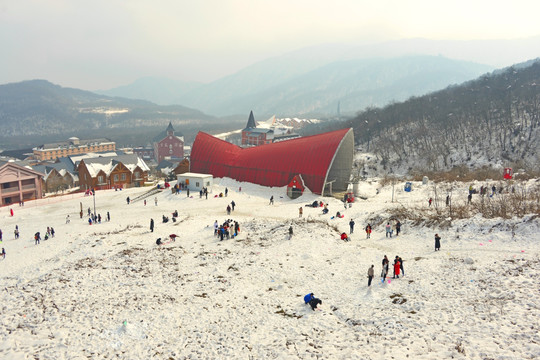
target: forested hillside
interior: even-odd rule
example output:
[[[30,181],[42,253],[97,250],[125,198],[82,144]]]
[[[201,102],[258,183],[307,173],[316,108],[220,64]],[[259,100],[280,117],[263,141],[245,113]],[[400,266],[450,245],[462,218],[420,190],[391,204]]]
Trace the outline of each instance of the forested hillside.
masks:
[[[456,166],[465,165],[475,168],[485,165],[494,166],[511,166],[531,169],[540,166],[539,146],[540,88],[540,60],[535,60],[486,75],[474,80],[420,97],[414,97],[402,103],[395,103],[383,108],[371,108],[361,112],[347,123],[354,128],[356,142],[364,152],[372,152],[385,172],[403,173],[429,170],[433,171],[448,170]]]

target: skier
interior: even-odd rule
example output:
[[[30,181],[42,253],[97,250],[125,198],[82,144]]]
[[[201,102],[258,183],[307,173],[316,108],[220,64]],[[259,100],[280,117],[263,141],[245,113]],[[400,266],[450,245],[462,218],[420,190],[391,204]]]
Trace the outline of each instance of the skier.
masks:
[[[435,234],[435,251],[439,250],[440,252],[440,244],[441,236],[440,238],[438,234]]]
[[[155,220],[151,219],[150,224],[150,231],[153,232],[154,230],[154,221]]]
[[[350,229],[350,233],[352,234],[354,230],[355,221],[354,223],[353,219],[351,219],[349,223]]]
[[[374,276],[374,265],[370,265],[372,266],[368,269],[368,288],[371,284],[372,280]]]

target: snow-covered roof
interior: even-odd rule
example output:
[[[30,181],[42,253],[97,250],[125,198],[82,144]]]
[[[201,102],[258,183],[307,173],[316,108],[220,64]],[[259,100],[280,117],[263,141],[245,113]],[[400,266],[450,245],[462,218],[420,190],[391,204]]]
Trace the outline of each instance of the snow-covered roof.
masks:
[[[126,154],[120,155],[107,157],[101,156],[102,157],[84,159],[84,162],[91,176],[94,177],[102,170],[107,176],[114,170],[119,163],[122,163],[126,168],[132,172],[138,167],[143,171],[148,171],[150,170],[146,163],[140,158],[135,154]]]

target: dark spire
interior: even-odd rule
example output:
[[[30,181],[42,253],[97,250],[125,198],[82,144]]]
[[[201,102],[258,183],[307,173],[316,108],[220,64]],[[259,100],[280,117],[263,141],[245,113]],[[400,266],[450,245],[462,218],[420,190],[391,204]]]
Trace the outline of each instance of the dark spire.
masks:
[[[166,130],[167,134],[170,135],[174,135],[174,131],[175,131],[173,127],[171,122],[169,122],[169,124]]]
[[[246,128],[256,128],[256,124],[253,113],[254,112],[250,111],[249,117]]]

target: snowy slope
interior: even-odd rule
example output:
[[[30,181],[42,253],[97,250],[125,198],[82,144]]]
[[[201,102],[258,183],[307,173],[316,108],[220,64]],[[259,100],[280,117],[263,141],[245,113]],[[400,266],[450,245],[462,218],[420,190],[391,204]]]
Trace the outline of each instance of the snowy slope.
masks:
[[[6,260],[0,260],[1,285],[0,350],[1,359],[76,359],[99,358],[146,359],[304,358],[345,359],[444,359],[449,358],[492,359],[523,359],[540,357],[538,277],[539,271],[538,219],[486,220],[479,217],[454,222],[449,229],[415,227],[404,220],[400,237],[385,238],[383,225],[392,207],[423,205],[430,189],[414,182],[412,193],[395,192],[396,203],[391,203],[391,186],[378,189],[368,183],[360,190],[368,199],[358,201],[348,210],[338,200],[307,194],[296,200],[287,199],[284,188],[268,188],[218,178],[208,199],[165,191],[157,195],[158,205],[149,197],[146,207],[141,200],[126,205],[125,197],[134,198],[148,189],[96,192],[96,208],[103,218],[108,210],[112,221],[89,226],[86,217],[79,219],[80,206],[93,208],[93,198],[79,194],[38,201],[14,208],[15,216],[10,218],[8,207],[0,210]],[[392,259],[399,254],[404,260],[405,276],[382,283],[379,277],[383,255]],[[240,222],[241,232],[237,238],[220,242],[213,235],[213,222],[230,218]],[[315,200],[328,202],[331,214],[323,216],[320,209],[304,207],[302,219],[298,215],[298,208]],[[32,234],[39,230],[43,236],[48,225],[56,229],[56,236],[35,246]],[[324,302],[318,312],[303,303],[303,296],[311,291]],[[384,220],[367,240],[362,229],[374,217]],[[339,241],[339,232],[348,231],[351,217],[357,223],[350,243]],[[158,247],[155,243],[157,237],[167,238],[172,232],[180,235],[175,242]],[[170,216],[174,209],[179,211],[179,222],[160,223],[162,215]],[[367,269],[374,263],[376,277],[371,287],[367,287]],[[434,232],[442,236],[442,251],[434,252]],[[228,217],[225,208],[234,199],[236,210]],[[13,240],[14,225],[19,225],[21,239]],[[228,198],[212,197],[228,187]],[[287,239],[287,229],[292,225],[295,233],[291,241]],[[346,215],[341,219],[330,219],[338,210]],[[153,234],[149,231],[150,217],[157,225]],[[272,194],[276,204],[268,205]],[[72,222],[64,224],[68,213]]]

